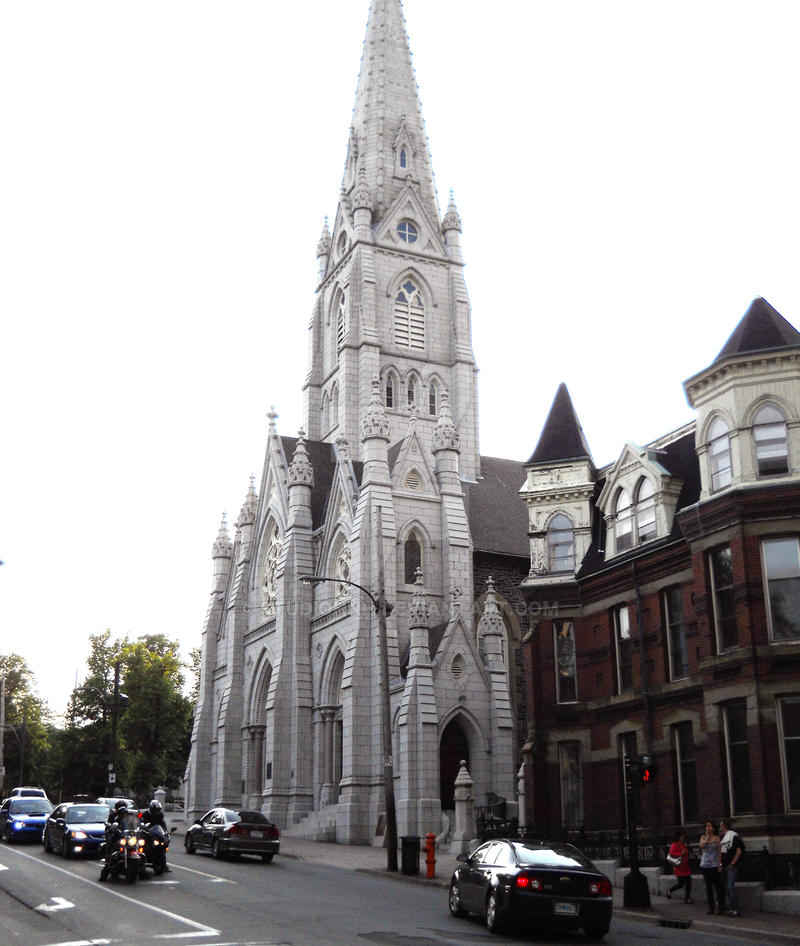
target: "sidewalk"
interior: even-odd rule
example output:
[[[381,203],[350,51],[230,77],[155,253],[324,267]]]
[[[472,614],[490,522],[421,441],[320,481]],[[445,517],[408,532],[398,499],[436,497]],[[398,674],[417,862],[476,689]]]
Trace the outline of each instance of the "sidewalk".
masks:
[[[749,938],[756,943],[775,943],[800,944],[800,918],[760,912],[738,917],[707,915],[705,902],[688,905],[653,895],[650,910],[626,909],[623,905],[623,889],[614,887],[614,917],[638,920],[644,922],[713,933],[730,933]],[[385,849],[373,847],[309,841],[282,836],[280,855],[353,870],[375,872],[398,881],[430,885],[442,888],[442,908],[446,910],[446,893],[453,871],[457,865],[456,856],[447,852],[437,852],[434,879],[427,879],[424,850],[420,854],[420,874],[411,876],[387,872],[387,855]],[[401,854],[398,850],[398,865],[401,865]]]

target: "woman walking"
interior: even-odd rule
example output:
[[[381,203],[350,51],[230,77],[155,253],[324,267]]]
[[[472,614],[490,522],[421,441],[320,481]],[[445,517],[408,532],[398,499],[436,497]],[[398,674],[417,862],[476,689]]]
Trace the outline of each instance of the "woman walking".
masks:
[[[684,887],[685,903],[689,904],[693,903],[691,896],[692,877],[689,865],[689,852],[685,840],[685,834],[683,830],[679,830],[676,834],[675,839],[669,850],[668,858],[673,867],[673,871],[677,882],[665,892],[667,899],[671,899],[674,892]]]
[[[715,911],[715,898],[717,906],[718,913],[723,915],[725,898],[720,852],[721,839],[718,832],[718,825],[708,820],[705,826],[705,832],[699,842],[701,853],[700,868],[705,881],[708,907],[707,912],[712,915]]]

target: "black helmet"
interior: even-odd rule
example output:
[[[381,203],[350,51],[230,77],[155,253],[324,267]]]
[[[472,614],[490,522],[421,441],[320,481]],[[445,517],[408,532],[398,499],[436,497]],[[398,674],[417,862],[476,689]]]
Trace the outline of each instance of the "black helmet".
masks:
[[[149,808],[151,812],[159,812],[163,809],[161,804],[158,800],[154,799],[149,803]]]
[[[115,806],[116,811],[118,816],[124,816],[128,814],[128,807],[123,803]]]
[[[128,810],[124,800],[120,799],[115,803],[114,807],[115,811],[119,811],[122,809]]]

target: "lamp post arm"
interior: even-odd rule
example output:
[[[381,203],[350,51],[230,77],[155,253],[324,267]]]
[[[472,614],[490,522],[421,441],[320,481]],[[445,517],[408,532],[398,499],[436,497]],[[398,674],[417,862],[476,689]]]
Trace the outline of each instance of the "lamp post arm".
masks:
[[[370,600],[377,614],[380,609],[380,601],[375,595],[363,586],[355,582],[339,578],[306,574],[299,576],[298,581],[309,584],[314,584],[324,582],[328,582],[349,585],[357,588],[363,592]],[[391,606],[387,603],[387,614],[391,612]]]

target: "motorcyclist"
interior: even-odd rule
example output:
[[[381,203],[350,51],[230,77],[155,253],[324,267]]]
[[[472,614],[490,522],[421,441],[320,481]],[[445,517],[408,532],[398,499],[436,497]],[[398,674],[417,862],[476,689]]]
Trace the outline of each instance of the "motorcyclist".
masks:
[[[103,850],[105,861],[103,869],[101,870],[100,879],[102,882],[108,876],[111,859],[114,855],[114,846],[119,835],[124,829],[125,820],[129,814],[127,806],[123,800],[119,800],[114,804],[114,809],[110,814],[106,824],[105,839]]]
[[[149,804],[148,808],[142,813],[141,820],[143,824],[148,827],[156,825],[160,826],[168,837],[166,822],[165,822],[162,805],[157,799],[153,799]],[[171,869],[166,862],[166,854],[164,857],[164,872],[171,872]]]

